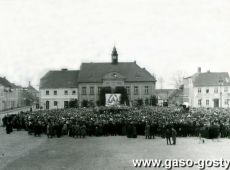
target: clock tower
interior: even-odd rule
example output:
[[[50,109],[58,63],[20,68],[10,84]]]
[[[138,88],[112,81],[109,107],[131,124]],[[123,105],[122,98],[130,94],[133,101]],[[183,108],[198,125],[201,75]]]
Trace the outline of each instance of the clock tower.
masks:
[[[111,55],[112,57],[112,64],[117,64],[118,62],[118,55],[115,45],[114,47]]]

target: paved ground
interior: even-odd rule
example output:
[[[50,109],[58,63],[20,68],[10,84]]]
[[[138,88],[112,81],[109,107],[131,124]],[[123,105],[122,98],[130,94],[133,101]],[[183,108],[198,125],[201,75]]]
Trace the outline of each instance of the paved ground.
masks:
[[[4,130],[1,126],[0,129],[0,169],[4,169],[5,166],[9,163],[13,162],[13,161],[18,159],[21,158],[26,155],[33,149],[38,148],[41,144],[45,143],[46,139],[47,138],[36,138],[32,136],[30,136],[24,131],[14,131],[12,134],[8,135],[5,132],[5,128]]]
[[[178,138],[178,144],[175,146],[166,145],[164,139],[159,138],[152,140],[145,140],[141,135],[136,139],[129,139],[125,137],[88,137],[85,139],[75,139],[68,137],[57,138],[49,139],[45,136],[39,137],[28,136],[26,132],[22,131],[14,131],[11,135],[6,135],[3,128],[0,128],[0,169],[9,170],[51,170],[55,169],[60,170],[64,169],[73,170],[128,170],[141,169],[139,168],[134,168],[132,164],[132,159],[144,158],[161,159],[191,159],[195,161],[199,159],[219,159],[221,158],[230,159],[230,139],[221,139],[218,141],[207,140],[205,144],[200,144],[197,138]],[[198,169],[197,167],[189,168],[190,169]]]

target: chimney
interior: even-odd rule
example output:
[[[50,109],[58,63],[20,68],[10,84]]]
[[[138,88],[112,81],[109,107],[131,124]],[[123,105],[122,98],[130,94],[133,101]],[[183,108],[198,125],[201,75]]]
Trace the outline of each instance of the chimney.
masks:
[[[68,69],[66,68],[62,68],[61,71],[68,71]]]
[[[201,67],[198,67],[197,72],[200,73],[201,73]]]
[[[31,86],[31,81],[29,81],[29,86]]]

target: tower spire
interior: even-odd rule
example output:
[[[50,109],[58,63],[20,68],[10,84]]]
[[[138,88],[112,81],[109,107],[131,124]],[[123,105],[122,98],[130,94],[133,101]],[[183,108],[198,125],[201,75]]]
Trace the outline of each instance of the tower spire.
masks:
[[[114,45],[112,52],[111,57],[112,55],[112,64],[117,64],[118,62],[118,54],[115,46]]]

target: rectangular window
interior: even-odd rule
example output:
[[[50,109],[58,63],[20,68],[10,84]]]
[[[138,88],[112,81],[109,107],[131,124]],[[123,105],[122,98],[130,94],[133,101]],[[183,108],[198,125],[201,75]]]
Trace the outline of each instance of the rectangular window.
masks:
[[[215,86],[214,93],[218,93],[218,87],[216,87]]]
[[[202,100],[200,98],[198,101],[198,105],[201,106],[202,104]]]
[[[138,95],[139,89],[138,91],[138,86],[134,86],[134,95]]]
[[[49,91],[47,89],[46,91],[46,95],[49,95]]]
[[[82,95],[86,95],[86,87],[82,87]]]
[[[229,104],[229,100],[227,99],[225,99],[225,105],[228,105]]]
[[[54,101],[54,106],[58,106],[58,102],[56,101]]]
[[[209,89],[206,89],[206,93],[208,94],[209,93]]]
[[[149,87],[147,86],[145,86],[145,95],[148,95],[149,91]]]
[[[98,87],[98,93],[100,96],[101,88],[101,87]]]
[[[55,95],[57,95],[57,91],[55,89],[54,94]]]
[[[68,95],[68,90],[65,90],[64,93],[64,95]]]
[[[90,87],[90,95],[94,95],[94,87]]]
[[[201,88],[198,88],[198,93],[201,93]]]
[[[72,95],[75,95],[76,93],[76,91],[74,89],[72,92]]]
[[[224,87],[224,92],[228,92],[228,87]]]
[[[206,100],[206,106],[209,106],[209,100]]]
[[[128,95],[130,95],[130,87],[128,86],[126,86],[126,90]]]

